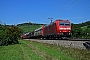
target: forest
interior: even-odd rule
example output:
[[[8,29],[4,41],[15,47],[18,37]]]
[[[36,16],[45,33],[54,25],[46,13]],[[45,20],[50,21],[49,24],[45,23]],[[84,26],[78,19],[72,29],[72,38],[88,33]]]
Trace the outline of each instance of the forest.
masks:
[[[73,24],[72,22],[72,38],[90,38],[90,21],[86,21],[88,22],[78,23],[80,24]]]

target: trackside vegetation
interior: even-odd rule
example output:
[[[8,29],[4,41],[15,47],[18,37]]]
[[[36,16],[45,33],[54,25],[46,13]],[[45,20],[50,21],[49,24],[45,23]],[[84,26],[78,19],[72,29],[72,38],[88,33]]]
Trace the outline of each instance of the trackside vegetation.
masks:
[[[3,25],[0,24],[0,46],[2,46],[7,45],[5,46],[12,44],[18,44],[19,43],[18,40],[22,32],[23,31],[16,26],[12,25],[11,26]]]
[[[76,24],[74,24],[72,22],[72,38],[90,38],[90,20],[82,23]]]
[[[90,58],[90,51],[86,50],[82,50],[70,48],[67,48],[63,47],[50,44],[36,42],[34,41],[23,40],[19,40],[20,43],[18,44],[6,46],[0,46],[0,60],[89,60]]]

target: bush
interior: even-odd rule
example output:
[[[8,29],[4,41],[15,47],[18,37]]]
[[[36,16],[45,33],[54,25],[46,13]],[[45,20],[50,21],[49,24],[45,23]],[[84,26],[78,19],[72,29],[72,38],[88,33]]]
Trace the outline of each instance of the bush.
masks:
[[[19,43],[18,40],[22,32],[21,29],[20,29],[17,27],[13,25],[11,26],[7,26],[9,27],[3,26],[1,27],[4,29],[1,30],[0,28],[0,46],[2,46],[12,44],[18,44]]]

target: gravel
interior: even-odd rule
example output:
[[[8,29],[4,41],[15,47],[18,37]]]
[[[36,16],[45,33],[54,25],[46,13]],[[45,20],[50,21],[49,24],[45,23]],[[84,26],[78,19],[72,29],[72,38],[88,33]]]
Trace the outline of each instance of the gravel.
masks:
[[[87,43],[87,42],[90,43],[90,41],[75,41],[63,40],[42,40],[32,39],[28,39],[30,40],[39,42],[51,44],[56,44],[54,45],[67,47],[82,49],[90,49],[90,45],[88,44]]]

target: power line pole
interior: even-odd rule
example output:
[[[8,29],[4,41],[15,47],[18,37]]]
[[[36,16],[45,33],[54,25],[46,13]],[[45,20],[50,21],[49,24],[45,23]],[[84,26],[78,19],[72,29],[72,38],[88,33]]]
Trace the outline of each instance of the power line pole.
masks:
[[[51,24],[53,20],[52,21],[53,18],[47,18],[51,20]]]

